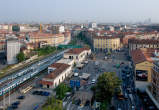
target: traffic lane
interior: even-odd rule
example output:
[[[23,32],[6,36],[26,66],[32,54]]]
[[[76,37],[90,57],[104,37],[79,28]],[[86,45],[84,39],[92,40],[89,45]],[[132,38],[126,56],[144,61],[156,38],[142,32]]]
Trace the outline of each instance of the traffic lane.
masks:
[[[136,94],[136,90],[133,76],[132,74],[130,78],[129,77],[129,82],[128,82],[130,86],[132,93],[134,101],[133,102],[135,105],[137,110],[140,110],[141,106],[140,102],[139,104],[139,99],[137,95]]]

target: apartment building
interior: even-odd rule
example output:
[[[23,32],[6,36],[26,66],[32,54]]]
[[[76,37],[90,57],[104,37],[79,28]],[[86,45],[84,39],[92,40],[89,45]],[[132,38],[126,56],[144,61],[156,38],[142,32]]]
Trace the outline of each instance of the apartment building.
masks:
[[[4,41],[0,41],[0,52],[5,52],[6,47],[6,43]]]
[[[149,39],[129,39],[128,41],[129,53],[129,55],[131,51],[134,50],[141,48],[159,48],[159,40]]]
[[[6,49],[7,63],[9,64],[13,64],[17,63],[16,55],[20,52],[20,43],[18,39],[13,38],[9,38],[8,40],[7,38],[6,45],[7,46]]]
[[[143,49],[139,49],[131,51],[131,54],[130,54],[132,58],[132,61],[135,73],[136,80],[142,81],[146,81],[150,83],[152,79],[151,77],[152,73],[151,68],[153,67],[153,63],[156,61],[159,61],[159,50],[148,48],[141,48]]]
[[[68,44],[71,40],[71,34],[68,30],[67,32],[62,33],[64,34],[64,44]]]
[[[61,25],[53,25],[51,28],[53,34],[59,34],[65,32],[65,27]]]
[[[97,36],[93,38],[93,45],[94,51],[106,51],[104,52],[117,50],[120,48],[120,38],[116,37],[111,37],[113,36],[109,37],[111,36]]]
[[[63,44],[65,39],[64,36],[64,34],[50,34],[46,33],[32,32],[34,33],[29,33],[28,35],[28,39],[29,43],[45,42],[47,42],[48,45],[54,46],[58,46],[59,44]]]
[[[158,105],[157,107],[159,108],[159,61],[157,61],[153,63],[152,74],[151,88],[151,93],[155,100],[153,101],[157,104],[155,105]]]

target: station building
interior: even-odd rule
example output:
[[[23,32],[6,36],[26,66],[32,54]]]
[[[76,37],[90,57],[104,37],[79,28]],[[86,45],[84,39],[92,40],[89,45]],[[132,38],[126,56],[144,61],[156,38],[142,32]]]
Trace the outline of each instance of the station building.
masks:
[[[72,59],[76,62],[74,63],[80,63],[85,60],[85,58],[91,54],[91,49],[89,48],[73,48],[75,49],[70,49],[70,50],[64,53],[64,58],[67,59]]]
[[[61,63],[56,63],[52,64],[52,65],[48,67],[48,75],[47,75],[40,81],[40,85],[41,84],[43,88],[55,88],[61,83],[65,80],[66,76],[67,78],[71,72],[71,66],[67,64]]]

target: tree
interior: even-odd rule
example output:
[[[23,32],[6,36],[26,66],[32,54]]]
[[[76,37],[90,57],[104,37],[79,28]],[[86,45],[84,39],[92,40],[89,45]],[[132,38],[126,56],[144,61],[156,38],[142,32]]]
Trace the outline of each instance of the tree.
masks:
[[[94,90],[95,94],[95,96],[96,100],[102,102],[106,101],[110,102],[112,97],[114,94],[116,89],[119,88],[120,84],[121,84],[121,80],[118,80],[120,79],[116,76],[115,72],[104,72],[103,74],[98,77],[97,81],[97,85],[96,85]]]
[[[16,59],[17,57],[18,62],[21,62],[25,60],[25,56],[23,52],[19,52],[21,53],[17,54]]]
[[[55,89],[57,98],[61,100],[65,97],[66,92],[70,92],[71,90],[71,88],[66,85],[67,84],[62,83]]]
[[[13,25],[12,27],[12,31],[15,32],[19,32],[20,31],[20,27],[17,25]]]
[[[54,97],[53,96],[47,100],[46,104],[43,108],[43,110],[63,110],[62,101],[58,100]]]

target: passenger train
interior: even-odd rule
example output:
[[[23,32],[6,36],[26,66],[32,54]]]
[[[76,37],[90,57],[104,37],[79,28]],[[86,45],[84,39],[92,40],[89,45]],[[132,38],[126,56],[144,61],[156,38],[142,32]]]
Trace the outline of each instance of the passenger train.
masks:
[[[29,79],[36,75],[41,71],[45,69],[50,65],[60,59],[61,59],[64,53],[65,52],[68,50],[65,50],[55,55],[49,57],[32,65],[31,66],[26,68],[21,71],[14,74],[1,79],[0,80],[0,84],[4,83],[4,85],[0,87],[0,96],[3,96],[4,94],[17,87],[21,84],[28,80]],[[11,82],[7,83],[5,82],[8,82],[8,80]]]

